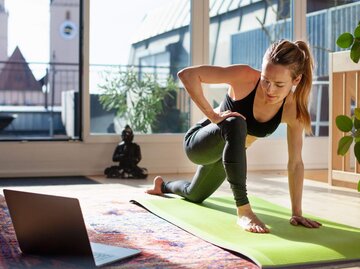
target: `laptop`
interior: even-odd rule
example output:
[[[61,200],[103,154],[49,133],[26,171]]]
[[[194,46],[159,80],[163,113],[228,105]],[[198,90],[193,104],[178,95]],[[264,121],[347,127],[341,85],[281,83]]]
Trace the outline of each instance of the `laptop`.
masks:
[[[13,224],[15,232],[21,251],[25,254],[49,256],[77,262],[92,267],[104,265],[131,257],[140,253],[140,251],[135,249],[118,247],[95,243],[90,243],[78,199],[49,195],[4,189],[5,198]]]

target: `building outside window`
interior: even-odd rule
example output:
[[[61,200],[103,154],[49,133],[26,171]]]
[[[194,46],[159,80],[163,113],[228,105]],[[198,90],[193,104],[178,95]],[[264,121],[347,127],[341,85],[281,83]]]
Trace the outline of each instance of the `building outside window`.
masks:
[[[80,127],[79,99],[80,79],[80,58],[80,0],[31,0],[27,1],[11,0],[0,0],[0,116],[0,140],[72,140],[81,138]]]
[[[99,99],[105,92],[103,86],[107,87],[106,80],[114,76],[113,82],[128,72],[135,72],[140,81],[148,75],[154,76],[161,87],[165,87],[167,79],[171,77],[178,85],[178,90],[170,92],[161,101],[162,109],[156,110],[156,114],[149,128],[147,128],[146,133],[184,133],[189,126],[189,107],[190,101],[183,88],[178,84],[177,73],[181,68],[189,65],[189,54],[190,42],[189,35],[190,11],[190,0],[182,0],[130,1],[125,5],[120,1],[107,1],[107,5],[103,5],[103,0],[93,0],[90,6],[90,129],[91,135],[119,134],[127,123],[132,125],[132,117],[120,116],[116,115],[117,109],[107,110]],[[125,106],[128,111],[134,108],[129,101],[140,97],[128,94]],[[148,110],[146,106],[141,107],[137,110]],[[113,34],[108,35],[109,31],[104,29],[112,29]],[[143,131],[135,128],[136,133],[143,133]],[[116,90],[123,91],[123,87],[119,86]],[[103,14],[108,14],[105,18]],[[155,109],[154,105],[151,109]]]

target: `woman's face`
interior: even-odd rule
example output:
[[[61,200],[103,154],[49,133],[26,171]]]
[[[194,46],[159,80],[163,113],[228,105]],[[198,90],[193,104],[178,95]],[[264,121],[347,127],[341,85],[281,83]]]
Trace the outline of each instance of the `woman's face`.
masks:
[[[283,101],[284,98],[288,95],[291,90],[293,86],[295,86],[299,83],[301,79],[301,75],[293,81],[290,70],[286,67],[282,65],[269,63],[265,59],[262,66],[260,82],[261,88],[264,94],[266,103],[275,104]]]

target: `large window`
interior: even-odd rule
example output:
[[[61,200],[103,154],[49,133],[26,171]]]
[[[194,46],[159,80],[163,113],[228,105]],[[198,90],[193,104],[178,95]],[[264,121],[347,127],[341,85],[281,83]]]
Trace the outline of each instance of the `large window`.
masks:
[[[307,37],[312,49],[316,64],[315,74],[312,95],[312,104],[311,109],[312,127],[313,133],[317,136],[328,136],[329,132],[329,53],[341,50],[336,44],[336,40],[339,35],[344,32],[353,32],[360,19],[360,1],[348,0],[307,0],[307,13],[306,17],[307,27]],[[356,103],[354,99],[353,105]]]
[[[182,133],[189,127],[189,99],[178,82],[176,74],[182,68],[189,65],[190,45],[189,29],[190,17],[190,0],[136,0],[127,2],[115,0],[107,0],[105,5],[103,0],[92,0],[90,6],[90,133],[94,135],[111,134],[120,134],[127,123],[138,133]]]
[[[30,0],[26,1],[16,0],[0,0],[0,140],[64,140],[80,138],[79,90],[80,86],[79,74],[80,28],[80,15],[81,5],[80,0]]]

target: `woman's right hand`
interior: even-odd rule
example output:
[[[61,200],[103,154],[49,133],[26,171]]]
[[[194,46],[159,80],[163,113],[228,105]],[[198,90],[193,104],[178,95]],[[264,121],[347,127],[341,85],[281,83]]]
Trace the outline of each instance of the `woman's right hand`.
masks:
[[[246,118],[241,114],[237,112],[235,112],[228,110],[222,112],[218,111],[215,108],[214,113],[211,117],[211,119],[209,116],[209,120],[213,123],[217,124],[223,121],[227,118],[232,117],[239,117],[239,116],[245,119],[246,121]]]

